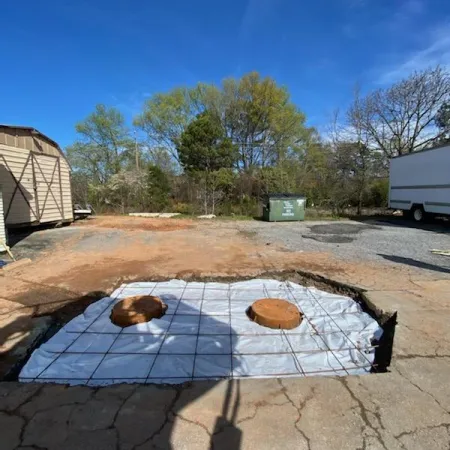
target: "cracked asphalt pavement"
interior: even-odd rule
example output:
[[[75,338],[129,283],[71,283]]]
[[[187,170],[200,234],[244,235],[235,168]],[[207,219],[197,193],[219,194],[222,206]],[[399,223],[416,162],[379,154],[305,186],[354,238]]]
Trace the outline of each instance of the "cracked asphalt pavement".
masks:
[[[181,387],[146,385],[119,385],[101,388],[59,386],[55,385],[7,383],[0,384],[1,407],[0,420],[2,450],[33,448],[58,449],[259,449],[425,449],[448,449],[450,438],[449,398],[443,403],[435,397],[435,393],[419,387],[408,378],[394,372],[364,377],[248,380],[215,382],[201,382]]]

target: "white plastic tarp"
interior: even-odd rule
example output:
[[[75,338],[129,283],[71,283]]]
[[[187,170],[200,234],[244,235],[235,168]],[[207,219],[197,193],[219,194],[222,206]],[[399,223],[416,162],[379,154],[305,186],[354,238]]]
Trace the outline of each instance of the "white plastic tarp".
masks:
[[[331,294],[312,288],[306,288],[295,283],[272,280],[257,279],[230,284],[220,283],[185,282],[181,280],[124,284],[111,295],[89,306],[85,312],[68,323],[46,343],[36,349],[19,375],[19,380],[76,384],[103,385],[124,382],[155,383],[181,383],[189,380],[248,377],[299,377],[315,375],[334,375],[365,374],[371,371],[375,353],[373,344],[382,336],[382,330],[376,321],[363,311],[359,304],[347,297]],[[263,298],[283,298],[297,305],[305,317],[300,326],[292,330],[280,330],[263,327],[249,320],[245,311],[254,301]],[[131,295],[157,295],[169,306],[166,315],[162,318],[124,328],[114,325],[110,319],[111,308],[120,300]]]

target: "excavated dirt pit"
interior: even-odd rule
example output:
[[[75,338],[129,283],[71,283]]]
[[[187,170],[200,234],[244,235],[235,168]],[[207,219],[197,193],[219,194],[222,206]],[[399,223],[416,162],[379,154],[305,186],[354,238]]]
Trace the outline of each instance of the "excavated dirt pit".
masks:
[[[306,274],[292,273],[267,274],[268,278],[235,282],[230,279],[210,282],[177,280],[157,282],[135,282],[121,285],[113,294],[90,305],[84,312],[67,323],[51,338],[36,350],[18,376],[21,381],[39,381],[75,384],[102,385],[125,382],[176,384],[194,380],[233,378],[298,377],[317,375],[339,376],[384,371],[389,363],[392,346],[394,318],[377,316],[365,303],[363,294],[349,287]],[[122,328],[111,322],[111,311],[124,299],[137,296],[157,296],[168,307],[164,316]],[[299,325],[290,329],[269,328],[250,321],[247,312],[256,300],[280,299],[302,313],[303,319]]]

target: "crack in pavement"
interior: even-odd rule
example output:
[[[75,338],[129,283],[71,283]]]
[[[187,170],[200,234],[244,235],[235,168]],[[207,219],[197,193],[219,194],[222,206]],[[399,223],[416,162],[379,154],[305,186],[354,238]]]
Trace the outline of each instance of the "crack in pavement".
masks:
[[[141,386],[137,385],[132,388],[132,389],[130,393],[126,396],[125,397],[119,406],[114,416],[110,426],[105,428],[107,429],[111,429],[115,432],[116,440],[116,450],[120,450],[121,445],[120,439],[120,435],[119,431],[116,427],[116,421],[121,410],[125,404],[137,390],[137,389]]]
[[[364,424],[361,430],[362,433],[366,427],[374,432],[376,434],[371,437],[375,437],[385,450],[389,450],[379,430],[371,424],[370,419],[369,421],[368,413],[372,414],[376,417],[378,422],[381,423],[381,418],[379,417],[379,413],[375,413],[367,409],[363,403],[350,388],[347,381],[344,377],[337,377],[338,381],[342,384],[349,394],[353,400],[357,403],[357,407],[359,410],[359,415],[362,420]],[[366,446],[366,440],[367,436],[363,436],[363,443],[362,450],[365,450]],[[399,443],[403,446],[404,448],[403,444]]]
[[[34,394],[30,396],[30,397],[14,410],[14,415],[23,419],[24,423],[22,426],[19,437],[20,441],[20,446],[22,446],[24,438],[24,434],[27,427],[37,414],[45,413],[64,406],[68,406],[72,408],[67,418],[66,423],[67,429],[71,428],[69,425],[71,417],[75,410],[75,406],[84,405],[90,401],[93,397],[96,390],[90,388],[90,393],[86,400],[82,402],[76,400],[65,403],[54,405],[50,407],[37,410],[29,417],[21,415],[21,414],[18,410],[27,404],[31,403],[34,399],[39,397],[45,389],[46,385],[42,383],[42,386],[37,389]],[[71,388],[66,386],[66,390]],[[38,446],[34,445],[34,447],[39,448]]]
[[[20,408],[31,401],[33,401],[34,398],[38,397],[45,386],[45,384],[40,384],[39,387],[24,400],[11,411],[12,412],[19,410]],[[17,388],[10,392],[9,391],[6,397],[7,397],[15,392],[20,389],[24,387],[24,385],[19,385]],[[6,413],[6,410],[1,409],[1,411],[5,411]]]
[[[17,447],[17,449],[24,448],[28,449],[29,448],[36,450],[47,450],[49,449],[45,447],[41,447],[36,445],[28,445],[25,447]]]
[[[294,426],[302,437],[305,439],[307,446],[308,450],[312,449],[311,448],[311,438],[308,437],[304,431],[300,428],[299,423],[301,419],[302,415],[301,410],[306,406],[307,402],[313,398],[315,394],[315,390],[312,386],[311,391],[300,404],[298,408],[289,395],[286,388],[283,384],[281,378],[277,378],[277,381],[281,387],[284,395],[290,404],[297,410],[298,416],[294,424]]]
[[[171,402],[168,406],[165,412],[165,417],[163,422],[159,428],[149,437],[140,443],[136,444],[131,449],[134,450],[148,443],[153,441],[162,431],[167,424],[171,422],[170,414],[175,416],[174,409],[182,393],[182,388],[174,387],[175,392],[175,396]]]
[[[1,412],[9,416],[18,418],[22,421],[20,429],[19,438],[18,436],[19,442],[19,447],[22,446],[25,430],[28,424],[30,419],[20,413],[20,408],[24,405],[31,401],[35,398],[39,396],[45,385],[41,385],[29,396],[27,396],[25,400],[18,405],[11,411],[3,410],[2,408]],[[13,393],[21,388],[19,385],[14,391],[8,393],[7,397]]]
[[[130,399],[132,395],[134,395],[137,390],[137,389],[141,386],[137,385],[133,387],[131,391],[123,400],[119,406],[114,416],[110,426],[105,429],[110,429],[114,428],[115,430],[115,425],[119,414],[126,402]]]
[[[281,403],[272,403],[264,401],[262,402],[257,402],[255,405],[255,410],[253,414],[249,416],[243,418],[239,420],[236,424],[238,425],[240,424],[254,419],[260,409],[269,406],[283,406],[292,402],[288,401]],[[219,431],[213,434],[217,435],[218,433],[223,430],[219,430]]]
[[[450,431],[450,423],[440,423],[442,424],[428,426],[426,427],[419,427],[414,430],[406,432],[403,432],[395,436],[393,436],[397,439],[401,439],[402,437],[412,435],[418,432],[423,431],[431,430],[443,427],[444,428],[448,431]]]
[[[427,395],[432,398],[437,405],[447,414],[450,414],[450,411],[449,411],[429,392],[423,389],[418,385],[415,383],[410,379],[396,366],[396,370],[398,374],[421,392]]]
[[[450,354],[440,355],[434,354],[436,355],[428,355],[412,354],[408,354],[406,355],[400,355],[396,356],[396,360],[406,360],[418,358],[429,359],[449,358],[450,358]]]
[[[180,414],[176,414],[177,413],[174,414],[175,418],[178,418],[188,423],[198,426],[204,430],[206,432],[210,439],[211,443],[211,448],[213,448],[213,446],[212,439],[213,435],[208,429],[205,425],[198,421],[191,420],[184,417]]]

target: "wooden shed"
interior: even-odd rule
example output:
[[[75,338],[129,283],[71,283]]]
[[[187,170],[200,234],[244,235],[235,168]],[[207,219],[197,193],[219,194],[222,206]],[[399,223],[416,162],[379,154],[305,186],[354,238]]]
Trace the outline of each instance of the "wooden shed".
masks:
[[[0,184],[0,252],[4,251],[4,245],[6,242],[6,233],[4,221],[3,204],[3,202],[2,189]]]
[[[57,143],[42,133],[31,127],[0,125],[0,185],[3,197],[3,208],[4,220],[6,227],[11,227],[73,221],[73,211],[70,178],[70,167],[63,152]]]

